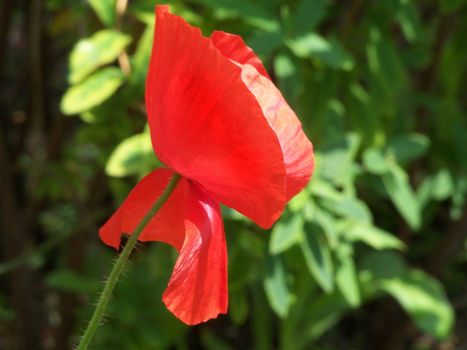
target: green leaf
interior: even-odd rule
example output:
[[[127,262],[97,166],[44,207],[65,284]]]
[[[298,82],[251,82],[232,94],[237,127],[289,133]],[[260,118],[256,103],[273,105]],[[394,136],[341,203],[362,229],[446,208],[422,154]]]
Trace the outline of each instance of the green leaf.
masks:
[[[370,78],[375,88],[376,98],[386,101],[389,103],[394,103],[395,95],[400,95],[405,89],[407,85],[407,75],[401,58],[394,42],[394,39],[385,32],[382,32],[376,23],[369,30],[369,39],[367,45],[367,58],[370,71]]]
[[[291,199],[287,205],[287,208],[291,210],[290,211],[294,213],[301,212],[305,208],[307,204],[310,199],[308,192],[305,187],[305,189],[300,192]]]
[[[310,183],[309,188],[312,195],[315,196],[334,200],[338,200],[344,195],[335,189],[329,182],[321,180],[319,177],[314,177]],[[323,162],[320,162],[321,165],[325,160],[323,159]],[[326,157],[319,157],[324,158]]]
[[[395,249],[402,250],[406,248],[403,242],[393,235],[375,226],[367,224],[361,223],[353,223],[346,223],[340,228],[342,231],[342,235],[348,240],[353,242],[356,241],[361,241],[375,249],[381,250],[388,249]]]
[[[346,112],[350,123],[349,127],[356,131],[363,141],[363,144],[368,147],[381,144],[386,137],[382,128],[381,121],[377,116],[379,106],[375,97],[369,88],[357,83],[352,83],[350,86],[350,90],[347,99],[344,103],[346,107]]]
[[[143,132],[143,133],[132,136],[121,142],[115,149],[111,155],[106,165],[106,171],[107,175],[115,177],[122,177],[130,175],[144,175],[162,164],[158,161],[154,153],[149,132]]]
[[[320,208],[316,206],[313,211],[312,215],[304,216],[309,220],[314,222],[321,227],[329,243],[329,246],[333,249],[337,247],[339,243],[338,238],[336,227],[336,223],[337,219],[328,211]]]
[[[98,16],[101,21],[108,27],[112,27],[114,24],[116,9],[116,0],[88,0],[89,3]]]
[[[272,231],[271,236],[269,247],[269,251],[273,254],[278,254],[283,252],[287,250],[292,246],[300,241],[303,235],[303,227],[304,223],[303,216],[299,213],[294,215],[290,215],[286,218],[282,218],[274,227]]]
[[[372,219],[371,213],[365,203],[357,198],[343,195],[342,195],[337,198],[323,198],[321,201],[322,205],[330,211],[345,218],[346,218],[361,222],[370,223]]]
[[[378,286],[373,282],[376,280],[389,279],[393,279],[405,274],[408,270],[406,265],[399,254],[391,251],[372,251],[372,252],[365,254],[359,263],[360,280],[373,288]]]
[[[115,60],[125,47],[130,41],[130,37],[114,30],[103,30],[96,33],[90,38],[80,40],[76,45],[70,55],[70,74],[69,79],[70,83],[75,84],[79,82],[99,67],[106,64],[110,63]]]
[[[415,324],[419,329],[432,335],[439,339],[443,339],[448,336],[452,328],[454,321],[454,312],[445,295],[441,284],[436,280],[427,274],[419,270],[413,270],[402,277],[385,281],[382,288],[389,294],[393,296],[410,316]]]
[[[423,210],[432,198],[432,188],[433,178],[430,176],[426,176],[423,180],[419,185],[416,193],[417,199],[420,209],[421,213]]]
[[[378,149],[374,148],[369,148],[364,151],[363,156],[363,163],[367,171],[373,174],[380,175],[384,174],[388,172],[388,168],[387,161],[384,156],[382,151]]]
[[[391,139],[388,145],[387,151],[388,155],[394,157],[398,163],[405,164],[420,157],[426,153],[429,147],[430,143],[429,139],[423,135],[414,133],[412,134],[401,135]]]
[[[143,95],[144,91],[144,84],[149,63],[151,51],[154,35],[154,15],[152,15],[152,24],[147,25],[146,28],[140,38],[135,52],[131,59],[131,64],[132,68],[130,78],[130,84],[132,84],[137,93]]]
[[[304,58],[308,58],[313,57],[319,59],[324,64],[332,68],[347,70],[353,69],[354,65],[353,61],[351,57],[337,41],[329,41],[326,39],[315,33],[310,33],[297,38],[289,38],[286,40],[286,44],[297,57]]]
[[[72,86],[65,94],[61,102],[61,109],[64,114],[69,115],[80,113],[88,110],[99,105],[110,97],[120,86],[124,80],[123,74],[118,68],[110,67],[102,70],[89,77],[80,84]]]
[[[344,313],[349,307],[348,303],[343,298],[340,293],[335,292],[330,294],[322,294],[318,296],[306,310],[307,318],[306,326],[298,332],[297,337],[301,346],[297,346],[297,349],[310,349],[309,342],[317,339],[323,335],[327,331],[331,328],[343,317]]]
[[[373,252],[364,257],[360,265],[360,279],[362,287],[365,290],[367,297],[373,295],[381,291],[385,292],[394,297],[409,315],[417,327],[421,330],[439,339],[443,339],[448,336],[452,328],[454,320],[454,315],[453,310],[448,300],[445,295],[441,284],[435,279],[422,271],[408,268],[400,256],[390,252]]]
[[[402,216],[412,229],[417,230],[421,227],[421,217],[419,203],[409,182],[408,177],[404,170],[395,164],[391,164],[389,173],[382,176],[382,178],[386,191],[400,214]]]
[[[264,282],[264,286],[266,294],[272,308],[281,318],[285,318],[288,314],[292,300],[286,281],[286,277],[284,267],[280,256],[268,256],[268,274]]]
[[[329,180],[338,185],[345,185],[348,180],[352,177],[352,167],[358,147],[360,143],[360,138],[354,134],[350,134],[345,137],[335,141],[326,144],[321,148],[320,153],[321,157],[317,163],[319,168],[319,175],[325,179]]]
[[[287,54],[278,54],[274,60],[274,71],[278,80],[281,92],[283,93],[286,98],[293,100],[300,92],[303,82],[302,76],[300,75],[298,70],[298,66],[294,60]]]
[[[450,173],[447,169],[442,169],[433,177],[431,185],[431,195],[433,199],[438,200],[444,200],[448,198],[453,194],[454,190],[454,183],[452,177]]]
[[[305,236],[301,243],[302,250],[308,269],[312,275],[325,292],[329,293],[334,289],[333,268],[332,260],[330,250],[321,232],[321,230],[317,225],[310,223],[305,223]]]
[[[294,32],[299,34],[308,32],[314,29],[324,18],[326,14],[326,0],[302,0],[298,6],[293,16],[293,20]]]
[[[413,2],[408,1],[404,0],[399,0],[397,5],[395,18],[399,22],[403,32],[406,38],[410,43],[414,43],[421,36],[422,32],[421,25],[416,6]]]
[[[352,254],[352,247],[341,243],[337,252],[337,257],[338,263],[336,269],[336,284],[339,290],[351,307],[355,307],[359,306],[361,302],[360,290],[355,265]]]

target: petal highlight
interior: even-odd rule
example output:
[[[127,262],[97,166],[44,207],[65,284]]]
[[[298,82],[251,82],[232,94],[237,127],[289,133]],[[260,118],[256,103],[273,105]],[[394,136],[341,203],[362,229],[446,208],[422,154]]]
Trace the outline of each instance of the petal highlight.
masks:
[[[155,39],[146,86],[146,103],[152,140],[155,151],[161,161],[182,175],[196,182],[213,198],[239,211],[263,227],[270,227],[283,211],[285,200],[286,172],[279,140],[265,119],[260,106],[241,79],[241,69],[229,59],[223,56],[214,46],[211,40],[203,37],[198,29],[190,26],[182,18],[169,14],[165,8],[156,7],[156,20]]]
[[[242,65],[245,64],[249,64],[255,67],[259,73],[269,79],[270,78],[264,66],[261,61],[256,55],[252,49],[246,45],[242,38],[238,35],[227,33],[220,31],[214,31],[211,36],[211,39],[215,47],[226,57]]]
[[[309,180],[314,169],[314,156],[312,143],[308,139],[303,131],[301,123],[280,92],[271,81],[259,73],[251,64],[246,64],[242,66],[242,79],[247,87],[256,98],[262,109],[267,121],[278,137],[283,154],[287,175],[287,184],[286,201],[288,201],[305,187]]]
[[[120,245],[121,235],[125,233],[131,234],[144,216],[154,204],[168,184],[173,174],[171,170],[163,168],[154,171],[142,179],[133,189],[119,208],[104,225],[100,228],[99,233],[100,238],[108,245],[118,249]],[[188,194],[188,184],[187,180],[182,178],[173,193],[155,216],[153,217],[139,237],[139,241],[159,241],[167,243],[175,247],[179,252],[182,247],[184,241],[185,233],[184,221],[185,215],[185,205]]]
[[[184,322],[190,325],[197,324],[216,317],[221,313],[226,313],[228,304],[227,279],[227,252],[220,206],[195,185],[191,182],[187,206],[186,219],[185,223],[186,231],[185,240],[167,288],[163,295],[163,300],[169,310]]]

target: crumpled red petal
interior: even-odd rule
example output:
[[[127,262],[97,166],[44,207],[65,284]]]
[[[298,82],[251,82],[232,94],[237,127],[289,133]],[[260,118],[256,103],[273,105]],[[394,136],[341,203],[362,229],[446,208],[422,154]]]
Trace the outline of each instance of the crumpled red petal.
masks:
[[[108,245],[118,249],[120,245],[121,234],[131,234],[144,216],[154,204],[167,186],[174,172],[166,168],[162,168],[154,171],[142,179],[133,189],[119,208],[105,224],[100,228],[99,233],[100,238]],[[167,243],[174,247],[179,251],[181,250],[185,236],[185,227],[184,223],[185,215],[185,205],[188,194],[188,181],[182,178],[173,193],[155,216],[151,220],[146,227],[139,238],[140,241],[159,241]]]
[[[263,64],[250,47],[248,47],[240,36],[233,34],[227,33],[220,31],[214,31],[211,35],[211,39],[215,47],[226,57],[240,64],[249,64],[255,67],[260,74],[270,79],[270,78]]]
[[[186,215],[186,233],[185,240],[167,288],[163,295],[163,300],[169,310],[185,323],[191,325],[200,323],[216,317],[221,313],[226,313],[228,304],[227,279],[227,252],[220,206],[194,184],[190,182],[190,187]]]
[[[270,80],[261,62],[252,49],[248,47],[240,36],[217,31],[211,37],[214,44],[224,56],[238,63],[242,68],[242,79],[249,89],[253,93],[260,105],[267,120],[279,139],[284,158],[287,175],[287,188],[286,201],[290,200],[294,195],[301,191],[308,182],[314,167],[313,146],[304,133],[300,122],[279,91]]]
[[[180,253],[167,288],[163,295],[163,300],[169,310],[177,317],[187,324],[196,324],[218,316],[218,314],[227,312],[228,297],[227,286],[227,251],[220,207],[192,182],[182,178],[171,196],[145,228],[138,240],[145,241],[161,241],[174,246]],[[132,233],[145,214],[157,200],[173,175],[173,171],[166,169],[157,169],[141,180],[129,194],[123,203],[110,219],[99,230],[100,237],[107,244],[118,249],[122,233]]]
[[[241,79],[241,69],[217,50],[210,39],[203,37],[198,29],[190,26],[180,17],[169,14],[166,7],[157,6],[156,11],[156,33],[146,86],[146,103],[153,146],[157,155],[165,164],[185,177],[197,182],[214,199],[219,201],[249,217],[262,227],[270,227],[279,216],[285,206],[286,178],[283,156],[277,137],[265,119],[258,103]]]

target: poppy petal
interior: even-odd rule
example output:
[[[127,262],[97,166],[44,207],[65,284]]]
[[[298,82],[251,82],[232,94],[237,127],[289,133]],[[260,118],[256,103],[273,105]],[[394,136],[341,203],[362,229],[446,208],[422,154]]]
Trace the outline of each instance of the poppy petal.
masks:
[[[253,50],[246,45],[241,37],[237,35],[216,31],[211,35],[211,39],[218,50],[226,57],[236,62],[242,66],[242,78],[249,89],[255,96],[262,109],[264,114],[270,125],[277,135],[283,152],[287,175],[287,189],[286,200],[289,200],[302,189],[308,182],[314,167],[313,148],[303,131],[300,122],[279,91],[270,80],[265,69],[260,60],[255,54]]]
[[[167,186],[173,174],[169,169],[162,168],[154,171],[142,179],[133,189],[119,208],[105,224],[100,228],[99,233],[100,238],[108,245],[118,249],[120,245],[121,234],[131,234],[144,216],[154,204]],[[184,241],[185,233],[184,221],[185,215],[184,209],[188,192],[188,181],[182,178],[176,188],[167,201],[147,225],[139,238],[140,241],[159,241],[167,243],[173,246],[180,251]]]
[[[278,139],[266,120],[258,103],[242,81],[240,67],[222,55],[213,45],[211,40],[202,36],[200,30],[189,25],[180,17],[169,14],[166,7],[157,6],[155,38],[146,85],[146,103],[152,140],[155,152],[161,161],[177,172],[201,185],[211,197],[239,211],[263,227],[270,227],[279,216],[285,206],[286,176],[282,153]]]
[[[260,74],[270,79],[270,78],[266,70],[261,61],[250,47],[248,47],[240,36],[233,34],[227,33],[220,31],[214,31],[211,35],[211,39],[215,47],[226,57],[242,65],[245,64],[249,64],[255,67]]]
[[[314,161],[313,146],[303,131],[301,123],[280,92],[271,81],[262,75],[251,64],[246,64],[242,66],[242,78],[245,84],[258,101],[269,124],[276,134],[279,140],[282,149],[287,175],[287,184],[286,201],[288,201],[305,187],[310,178],[314,168]]]
[[[167,288],[163,295],[163,300],[169,310],[182,321],[190,325],[197,324],[216,317],[221,313],[226,313],[228,304],[227,281],[227,251],[221,214],[219,204],[214,201],[195,185],[191,182],[187,205],[186,230],[185,240]]]

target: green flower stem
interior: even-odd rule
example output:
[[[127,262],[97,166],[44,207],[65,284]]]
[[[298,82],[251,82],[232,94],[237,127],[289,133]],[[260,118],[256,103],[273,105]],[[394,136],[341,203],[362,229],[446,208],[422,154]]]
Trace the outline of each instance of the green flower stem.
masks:
[[[131,253],[134,248],[139,236],[152,218],[157,213],[173,192],[180,179],[180,175],[174,174],[169,183],[159,198],[140,222],[130,237],[113,267],[109,277],[100,296],[92,317],[89,323],[77,349],[82,350],[88,349],[88,347],[95,333],[104,313],[118,279],[126,264]]]

